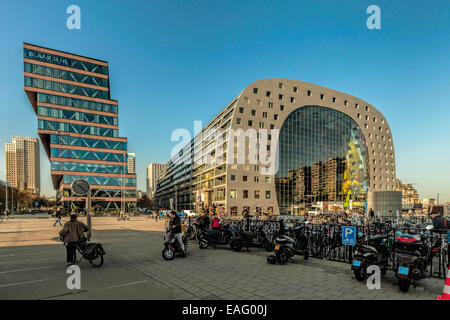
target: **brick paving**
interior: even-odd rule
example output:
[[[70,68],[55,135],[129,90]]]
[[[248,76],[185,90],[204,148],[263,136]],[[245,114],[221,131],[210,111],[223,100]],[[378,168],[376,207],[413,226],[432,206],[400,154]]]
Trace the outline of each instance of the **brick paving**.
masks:
[[[68,276],[65,272],[65,249],[57,239],[57,232],[60,228],[52,228],[53,219],[13,219],[0,226],[0,299],[85,299],[89,298],[104,299],[175,299],[180,300],[219,299],[291,299],[295,300],[312,299],[349,299],[353,300],[368,299],[435,299],[437,294],[442,294],[443,279],[432,278],[421,280],[415,290],[412,286],[408,293],[402,293],[395,284],[395,278],[392,272],[382,277],[381,290],[369,290],[364,283],[358,282],[352,275],[349,264],[311,258],[305,261],[302,257],[294,257],[295,262],[284,265],[269,265],[266,261],[266,251],[254,248],[237,253],[226,247],[199,249],[196,241],[190,241],[187,258],[176,257],[173,261],[165,261],[161,256],[163,223],[144,218],[134,218],[130,221],[116,221],[111,218],[94,218],[93,242],[101,242],[106,250],[105,265],[98,269],[91,267],[88,262],[82,262],[82,289],[74,291],[67,289],[65,282]]]

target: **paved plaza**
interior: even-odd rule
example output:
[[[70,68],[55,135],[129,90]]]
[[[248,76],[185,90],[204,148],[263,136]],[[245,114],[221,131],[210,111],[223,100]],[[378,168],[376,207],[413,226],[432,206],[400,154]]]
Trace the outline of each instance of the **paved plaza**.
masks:
[[[358,282],[352,275],[349,264],[311,258],[306,261],[301,257],[294,257],[295,262],[284,265],[269,265],[266,261],[267,252],[255,248],[237,253],[226,247],[199,249],[196,241],[190,241],[187,258],[176,257],[173,261],[165,261],[162,256],[164,221],[156,221],[143,217],[133,217],[128,221],[118,221],[114,218],[94,217],[92,242],[101,242],[106,252],[104,265],[100,268],[94,268],[86,261],[81,262],[81,290],[69,290],[66,285],[65,248],[59,240],[58,232],[61,226],[53,227],[54,218],[43,217],[14,218],[0,224],[0,299],[175,299],[179,300],[190,299],[347,299],[355,300],[368,299],[435,299],[437,295],[442,293],[443,279],[430,278],[420,281],[417,288],[411,288],[408,293],[402,293],[395,284],[395,278],[392,271],[382,278],[381,290],[369,290],[364,283]]]

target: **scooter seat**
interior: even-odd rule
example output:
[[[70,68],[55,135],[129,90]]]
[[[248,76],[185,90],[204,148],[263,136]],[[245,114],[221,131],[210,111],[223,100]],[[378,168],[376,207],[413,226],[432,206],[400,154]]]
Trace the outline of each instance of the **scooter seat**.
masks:
[[[372,246],[367,245],[363,245],[360,247],[376,252],[378,252],[376,248]]]

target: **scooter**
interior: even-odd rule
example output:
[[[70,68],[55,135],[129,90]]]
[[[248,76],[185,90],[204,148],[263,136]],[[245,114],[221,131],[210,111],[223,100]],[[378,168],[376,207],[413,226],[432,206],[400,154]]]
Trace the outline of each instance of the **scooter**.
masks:
[[[299,226],[292,228],[293,233],[295,237],[290,237],[284,234],[281,234],[276,238],[275,243],[274,254],[276,263],[281,264],[285,264],[288,260],[292,260],[295,255],[302,255],[306,261],[309,257],[309,235],[306,234],[306,225],[310,222],[306,221],[304,225]]]
[[[364,281],[367,276],[367,269],[369,266],[376,265],[380,268],[382,275],[386,274],[387,270],[390,251],[389,237],[386,233],[381,235],[376,235],[369,238],[368,245],[356,244],[356,249],[354,254],[354,258],[351,269],[354,273],[357,280],[360,281]]]
[[[230,244],[232,249],[238,244],[237,239],[238,237],[235,229],[228,225],[224,225],[218,230],[201,229],[199,240],[199,248],[204,249],[211,245],[216,249],[217,244],[221,245],[225,245]]]
[[[178,252],[179,253],[180,253],[182,257],[186,257],[185,256],[188,246],[188,240],[186,235],[184,234],[182,237],[182,239],[184,246],[185,251],[183,252],[180,245],[178,241],[175,236],[171,241],[170,239],[170,231],[168,228],[164,236],[164,247],[162,251],[162,255],[165,260],[172,260]]]

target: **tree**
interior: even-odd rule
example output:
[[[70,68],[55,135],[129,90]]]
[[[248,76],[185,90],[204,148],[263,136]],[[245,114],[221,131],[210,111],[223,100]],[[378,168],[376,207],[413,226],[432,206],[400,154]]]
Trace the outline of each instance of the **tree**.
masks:
[[[147,195],[143,195],[137,202],[137,207],[140,208],[149,208],[153,207],[154,203],[154,201],[150,199],[149,199]]]

